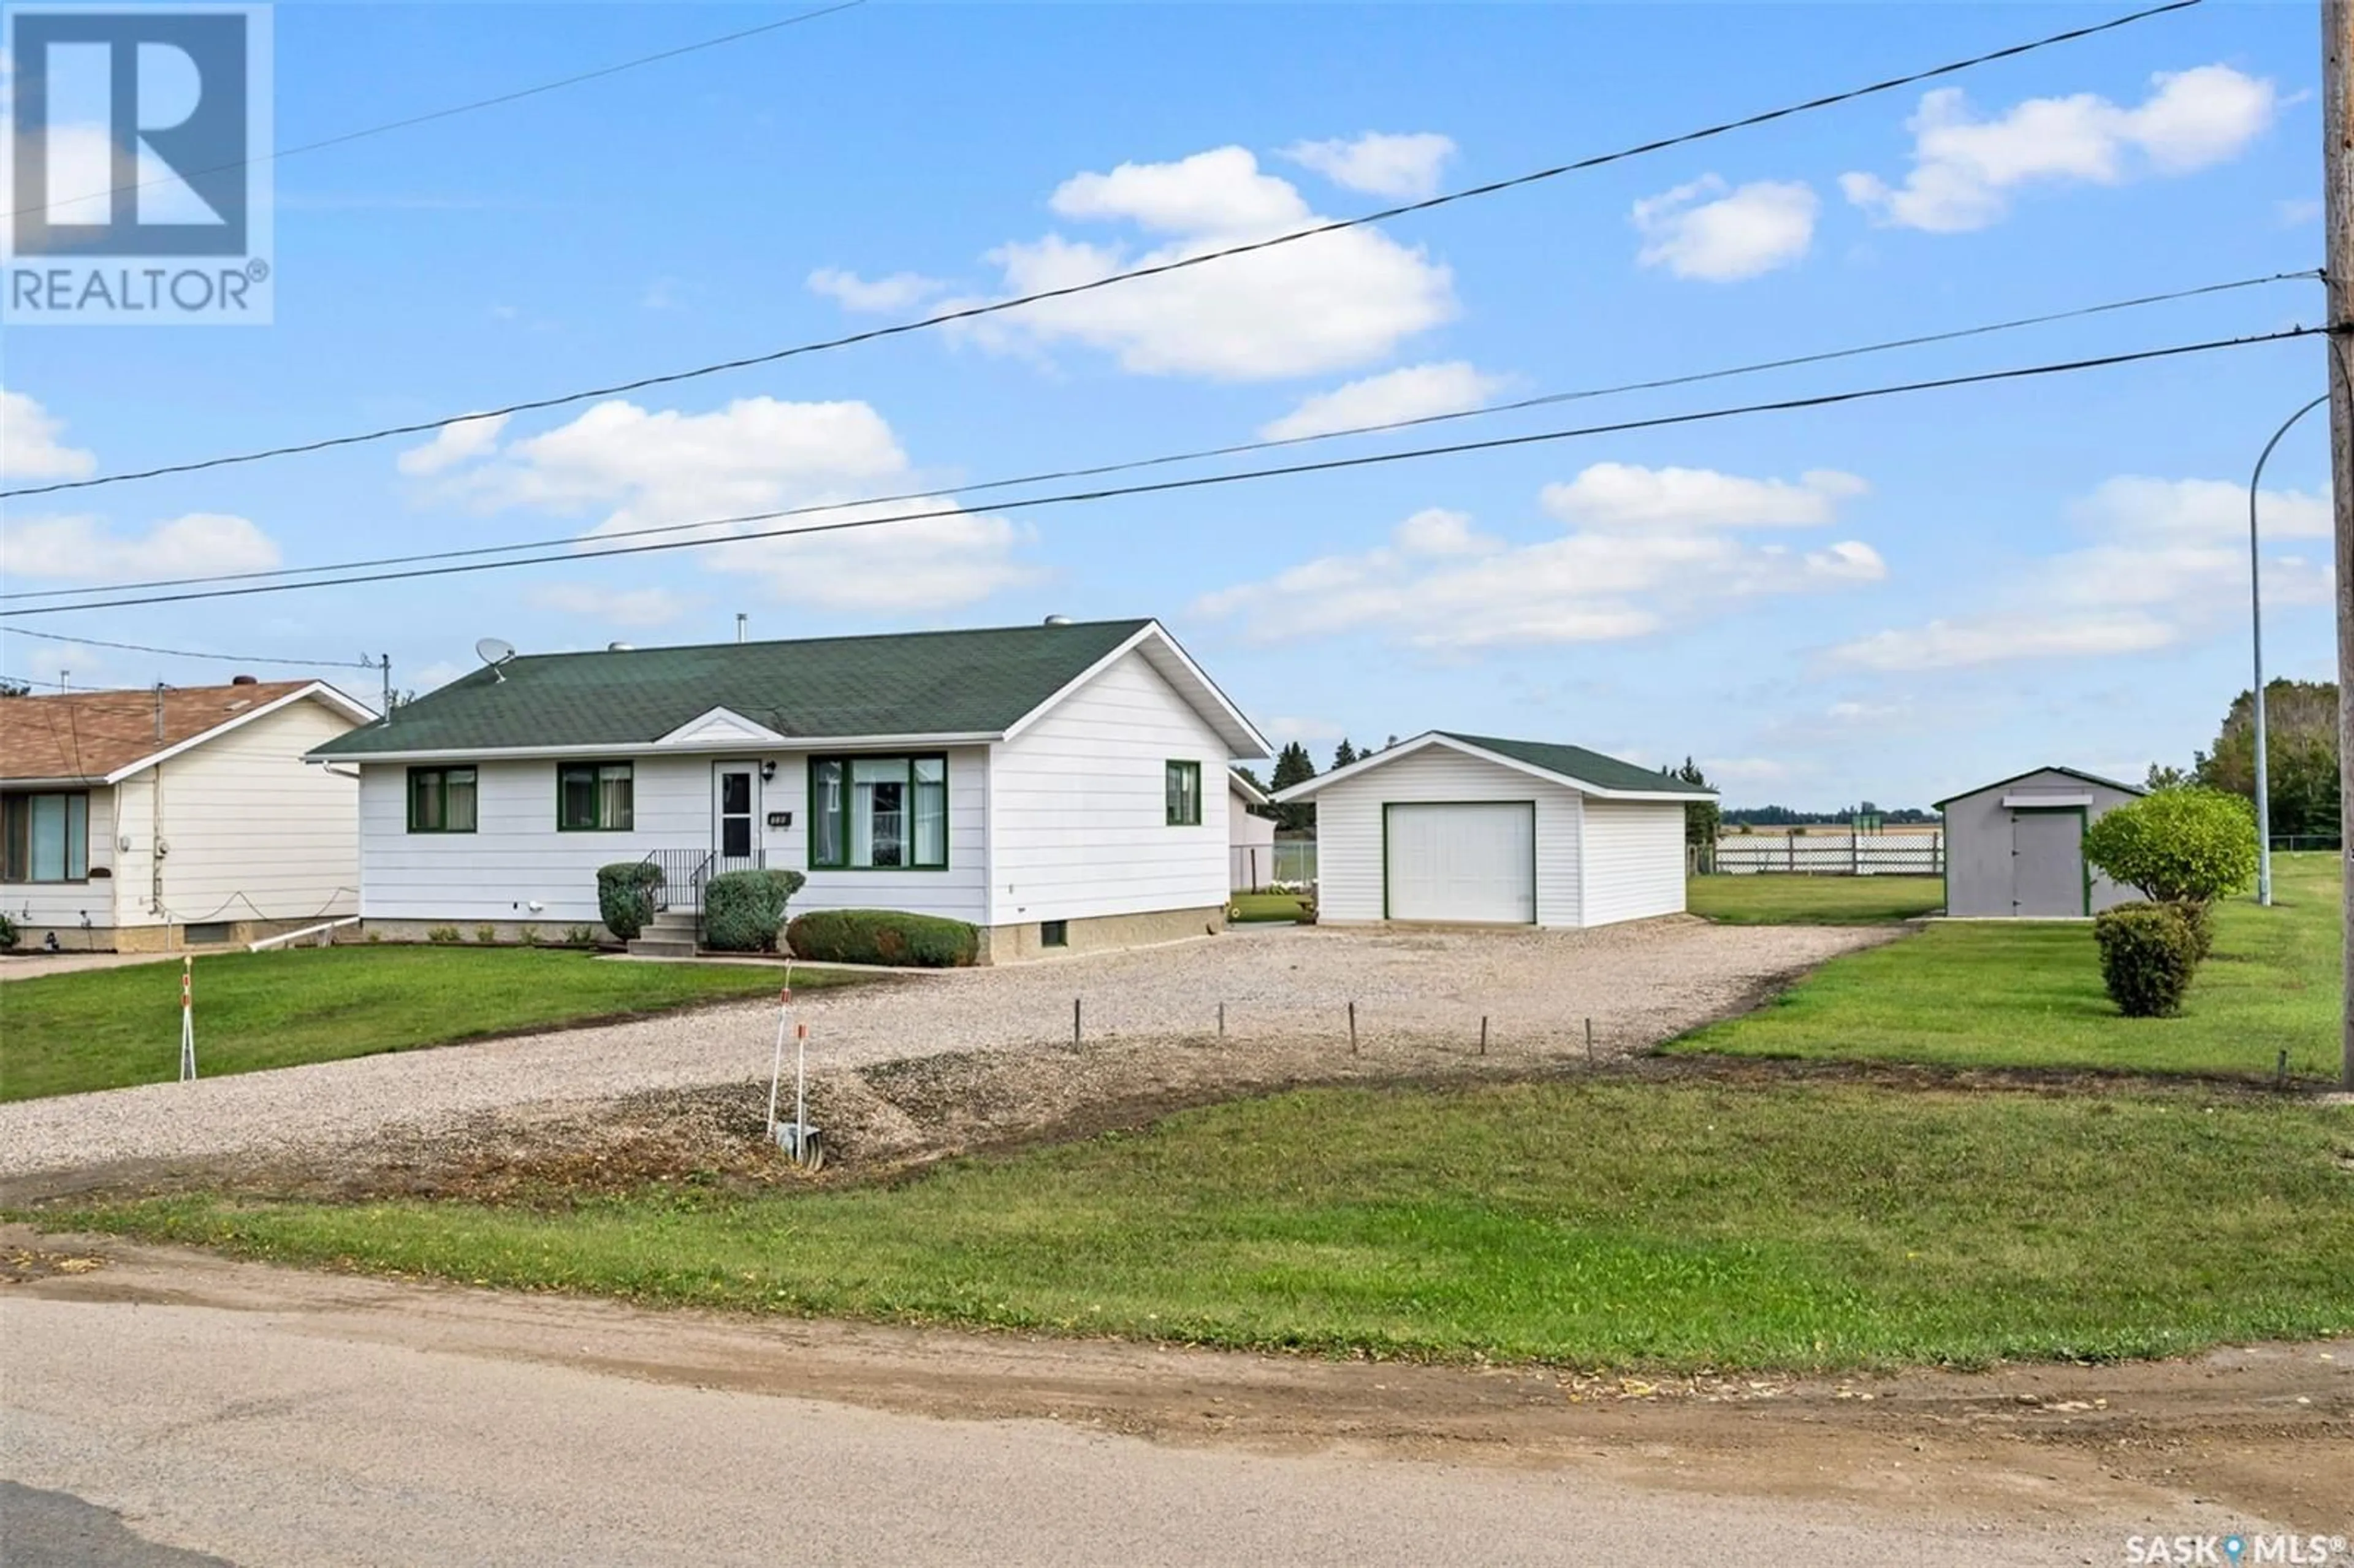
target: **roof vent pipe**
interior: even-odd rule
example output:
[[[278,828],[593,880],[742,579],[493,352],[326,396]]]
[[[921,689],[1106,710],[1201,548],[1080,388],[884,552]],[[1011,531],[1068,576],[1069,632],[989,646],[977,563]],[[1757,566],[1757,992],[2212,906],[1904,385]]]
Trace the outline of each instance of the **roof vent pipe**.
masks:
[[[239,673],[232,676],[229,683],[233,686],[249,686],[258,684],[258,677],[249,673]]]
[[[1049,627],[1061,627],[1072,624],[1071,618],[1062,614],[1050,614],[1044,619],[1043,625]]]
[[[617,652],[632,651],[632,644],[626,641],[616,641],[609,642],[607,651]]]
[[[736,614],[737,642],[740,644],[748,641],[748,615],[743,611]]]

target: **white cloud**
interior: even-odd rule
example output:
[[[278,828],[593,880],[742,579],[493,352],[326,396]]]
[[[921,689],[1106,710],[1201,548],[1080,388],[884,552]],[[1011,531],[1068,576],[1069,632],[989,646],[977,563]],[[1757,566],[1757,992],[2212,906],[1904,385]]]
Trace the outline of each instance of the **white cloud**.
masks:
[[[1545,509],[1567,524],[1596,528],[1718,528],[1817,526],[1833,523],[1840,502],[1864,494],[1870,487],[1858,476],[1830,470],[1808,471],[1796,483],[1778,479],[1755,479],[1699,469],[1643,467],[1606,461],[1589,466],[1570,482],[1547,484],[1540,494]]]
[[[2268,127],[2281,101],[2274,84],[2220,64],[2152,76],[2153,91],[2138,107],[2125,108],[2093,93],[2025,101],[1998,118],[1978,119],[1958,88],[1926,92],[1908,125],[1914,137],[1914,166],[1899,187],[1866,172],[1843,175],[1840,183],[1848,197],[1885,223],[1935,232],[1959,232],[1985,228],[2005,217],[2011,191],[2030,185],[2080,183],[2114,185],[2143,174],[2173,175],[2193,172],[2234,157]]]
[[[1260,428],[1259,436],[1269,440],[1289,440],[1464,411],[1480,407],[1503,385],[1500,378],[1481,374],[1467,362],[1458,361],[1412,366],[1359,380],[1306,397],[1293,411]]]
[[[526,601],[536,607],[627,627],[650,627],[664,624],[678,618],[689,607],[684,597],[659,588],[614,590],[579,583],[552,583],[534,587],[525,593]]]
[[[1426,649],[1465,652],[1498,646],[1608,641],[1644,635],[1734,600],[1872,583],[1885,576],[1885,565],[1870,545],[1848,540],[1808,553],[1723,533],[1724,513],[1701,508],[1673,524],[1643,529],[1590,527],[1522,545],[1477,532],[1467,514],[1436,508],[1417,513],[1397,526],[1390,542],[1368,551],[1313,558],[1267,578],[1207,594],[1194,607],[1198,614],[1239,619],[1247,635],[1262,641],[1373,630]]]
[[[2025,586],[1985,614],[1933,620],[1917,628],[1888,630],[1838,646],[1826,656],[1835,665],[1885,672],[1967,667],[2037,658],[2092,657],[2147,652],[2243,622],[2247,567],[2245,489],[2228,481],[2161,479],[2126,475],[2108,479],[2069,509],[2073,521],[2094,536],[2089,544],[2046,557],[2019,577]],[[2326,497],[2299,492],[2267,491],[2259,499],[2264,537],[2321,539],[2332,533]],[[2331,597],[2327,560],[2274,555],[2264,564],[2267,604],[2324,603]]]
[[[1805,183],[1757,181],[1733,189],[1719,176],[1712,174],[1656,196],[1636,201],[1629,217],[1645,241],[1637,260],[1643,266],[1663,266],[1678,277],[1725,281],[1749,278],[1803,259],[1809,249],[1820,202]]]
[[[641,308],[653,311],[667,312],[682,310],[685,307],[675,279],[664,277],[657,279],[647,287],[641,298]]]
[[[441,427],[427,442],[401,452],[395,461],[399,472],[415,477],[430,476],[492,452],[509,416],[496,415],[470,419]]]
[[[94,453],[62,444],[63,421],[48,412],[29,394],[0,388],[0,477],[13,482],[40,480],[69,480],[87,477],[97,470]]]
[[[1436,194],[1445,163],[1458,151],[1455,143],[1445,135],[1428,132],[1404,134],[1368,132],[1355,138],[1299,143],[1281,150],[1280,156],[1301,164],[1350,189],[1401,200],[1419,200]]]
[[[906,270],[874,280],[864,279],[852,270],[822,267],[809,274],[805,285],[813,292],[834,299],[844,310],[862,313],[902,313],[943,291],[947,286],[938,281]]]
[[[1038,575],[1018,554],[1034,537],[1032,531],[1001,517],[964,512],[946,498],[922,498],[887,505],[838,506],[849,497],[880,489],[915,489],[912,466],[884,418],[864,402],[789,403],[763,397],[739,400],[702,415],[647,409],[620,399],[596,405],[565,426],[505,446],[493,459],[450,477],[446,493],[486,511],[522,508],[565,514],[600,514],[584,544],[616,532],[822,505],[834,508],[819,514],[685,530],[677,537],[707,541],[695,558],[710,571],[763,580],[776,598],[815,608],[842,609],[941,609],[970,603]],[[744,538],[751,531],[823,529],[852,521],[936,511],[942,516],[794,537]]]
[[[2275,202],[2275,213],[2283,227],[2296,227],[2316,221],[2322,216],[2323,204],[2318,198],[2285,198]]]
[[[1403,340],[1452,318],[1457,311],[1449,270],[1374,228],[1352,228],[1101,290],[1049,301],[952,328],[959,335],[999,351],[1034,352],[1070,343],[1108,353],[1129,372],[1238,380],[1284,378],[1352,368],[1388,355]],[[1262,172],[1249,150],[1228,146],[1165,164],[1124,164],[1107,174],[1077,175],[1053,193],[1052,210],[1073,222],[1125,222],[1166,239],[1141,250],[1053,234],[991,251],[1008,296],[1067,287],[1313,226],[1321,220],[1289,183]]]
[[[0,536],[0,576],[80,580],[98,580],[270,569],[281,564],[279,548],[257,525],[243,517],[216,514],[190,514],[157,524],[139,538],[111,535],[101,519],[85,514],[12,519]]]

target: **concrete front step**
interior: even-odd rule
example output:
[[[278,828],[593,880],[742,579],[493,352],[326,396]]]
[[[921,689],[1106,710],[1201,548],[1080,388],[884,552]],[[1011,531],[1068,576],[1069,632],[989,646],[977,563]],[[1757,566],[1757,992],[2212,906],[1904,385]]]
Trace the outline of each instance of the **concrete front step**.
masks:
[[[634,957],[692,958],[696,955],[697,946],[691,934],[682,938],[655,933],[650,928],[649,933],[627,944],[627,951]]]

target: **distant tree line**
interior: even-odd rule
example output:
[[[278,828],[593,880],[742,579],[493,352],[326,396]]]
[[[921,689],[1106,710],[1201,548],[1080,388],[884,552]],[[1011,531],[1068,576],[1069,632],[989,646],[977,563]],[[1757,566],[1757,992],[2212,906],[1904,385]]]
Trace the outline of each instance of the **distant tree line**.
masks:
[[[1724,810],[1722,817],[1727,825],[1757,827],[1828,824],[1847,825],[1858,816],[1876,816],[1888,824],[1934,823],[1939,820],[1937,812],[1919,808],[1883,808],[1866,799],[1854,805],[1835,810],[1804,810],[1780,805]]]

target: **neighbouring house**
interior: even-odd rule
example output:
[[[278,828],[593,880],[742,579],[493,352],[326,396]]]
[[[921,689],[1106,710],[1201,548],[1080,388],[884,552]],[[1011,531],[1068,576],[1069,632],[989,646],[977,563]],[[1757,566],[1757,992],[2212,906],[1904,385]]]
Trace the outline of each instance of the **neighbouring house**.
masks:
[[[951,917],[982,928],[985,962],[1198,935],[1220,927],[1227,893],[1229,789],[1216,787],[1233,758],[1265,756],[1266,739],[1156,620],[1068,621],[1036,626],[535,655],[477,671],[314,751],[315,760],[359,770],[362,908],[366,931],[397,939],[491,925],[500,939],[599,924],[596,874],[607,863],[651,861],[662,869],[670,912],[694,907],[711,874],[764,865],[806,874],[791,909],[876,907]]]
[[[2138,788],[2070,768],[2047,767],[1997,781],[1935,803],[1944,817],[1946,914],[1956,917],[2082,918],[2140,895],[2112,882],[2089,865],[2082,849],[2085,829],[2101,815],[2146,793]]]
[[[1229,885],[1232,891],[1251,891],[1265,888],[1276,878],[1274,840],[1276,825],[1272,816],[1262,814],[1270,805],[1270,796],[1238,772],[1229,769],[1227,779],[1231,798],[1228,803]]]
[[[1685,807],[1714,791],[1577,747],[1433,731],[1277,793],[1278,803],[1312,800],[1316,810],[1320,920],[1327,925],[1396,921],[1579,927],[1682,912],[1685,906]]]
[[[358,901],[358,784],[351,773],[308,766],[304,754],[376,716],[366,706],[319,681],[261,683],[242,675],[225,686],[94,691],[0,698],[0,909],[19,926],[19,950],[34,947],[147,951],[254,938],[355,913]]]

